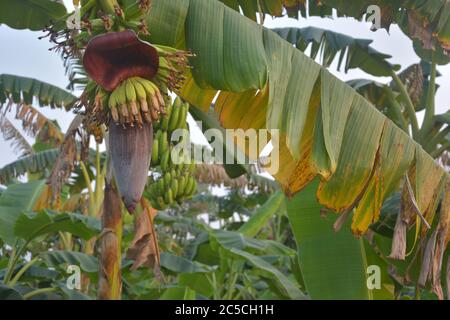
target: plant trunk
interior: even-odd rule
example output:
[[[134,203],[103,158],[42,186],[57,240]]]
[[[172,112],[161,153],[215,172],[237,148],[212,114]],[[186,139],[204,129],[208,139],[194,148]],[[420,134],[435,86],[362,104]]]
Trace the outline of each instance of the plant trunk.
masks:
[[[122,222],[121,201],[116,188],[110,180],[106,179],[105,187],[104,208],[102,216],[102,225],[103,229],[99,240],[100,248],[99,271],[99,276],[98,299],[105,300],[119,300],[121,296],[122,283],[121,278],[121,250],[122,228]]]

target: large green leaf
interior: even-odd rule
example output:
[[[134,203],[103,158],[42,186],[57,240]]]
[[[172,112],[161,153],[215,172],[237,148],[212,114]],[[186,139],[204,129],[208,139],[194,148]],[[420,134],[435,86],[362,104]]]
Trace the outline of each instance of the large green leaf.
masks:
[[[15,289],[2,284],[0,284],[0,300],[23,300],[23,296],[16,290]]]
[[[51,20],[54,21],[62,17],[66,14],[66,9],[64,5],[58,1],[50,0],[16,0],[12,1],[6,0],[0,0],[0,24],[5,24],[16,29],[29,29],[35,31],[42,30],[45,26],[49,25]]]
[[[74,265],[79,266],[82,271],[89,273],[94,273],[98,272],[98,261],[96,257],[82,253],[83,252],[69,251],[55,250],[41,253],[40,256],[48,265],[54,267],[58,267],[64,264]]]
[[[266,82],[267,78],[266,59],[262,42],[262,29],[253,28],[252,22],[242,18],[233,11],[225,6],[217,6],[215,1],[191,0],[187,14],[186,29],[190,31],[186,33],[186,44],[188,48],[194,48],[198,59],[192,59],[193,73],[196,82],[202,87],[209,87],[237,92],[261,88]],[[209,38],[209,42],[204,41],[205,36]],[[223,43],[230,44],[225,47]]]
[[[215,230],[210,232],[210,241],[212,242],[212,246],[215,247],[219,246],[226,250],[238,249],[252,253],[256,253],[262,255],[281,255],[292,256],[296,253],[292,249],[284,245],[279,242],[270,240],[264,240],[256,239],[244,236],[242,233],[231,231],[219,230]]]
[[[308,294],[314,299],[371,299],[371,294],[367,288],[366,281],[366,273],[367,263],[362,240],[355,239],[347,228],[337,233],[333,231],[332,226],[337,217],[330,213],[325,217],[320,213],[323,208],[317,201],[315,195],[319,181],[315,180],[291,200],[287,202],[287,209],[292,229],[294,233],[298,248],[299,259],[302,273]]]
[[[68,109],[72,106],[76,99],[76,97],[70,93],[56,86],[31,78],[7,74],[0,74],[0,103],[4,103],[9,96],[16,103],[23,101],[28,104],[32,104],[34,99],[36,99],[41,107],[45,106],[49,106],[52,108],[64,108]]]
[[[185,258],[173,255],[169,253],[165,252],[161,254],[161,266],[175,273],[204,273],[213,272],[215,269],[209,266],[195,261],[191,261]]]
[[[45,181],[40,180],[24,183],[11,185],[4,191],[0,197],[0,238],[7,244],[12,245],[16,237],[14,233],[14,225],[23,212],[28,212],[32,209],[34,204],[42,192],[45,185]]]
[[[375,76],[389,76],[393,70],[397,70],[401,67],[398,65],[393,65],[386,60],[392,57],[379,52],[371,47],[372,40],[355,38],[339,33],[315,27],[307,27],[305,28],[286,28],[272,29],[273,31],[292,44],[299,50],[304,51],[311,45],[311,57],[315,60],[318,56],[322,64],[328,68],[339,54],[338,65],[338,71],[343,64],[346,73],[349,69],[359,68],[368,73]]]
[[[192,58],[194,78],[189,80],[179,93],[185,99],[206,112],[214,99],[216,90],[234,90],[220,92],[217,100],[220,123],[226,128],[267,128],[280,130],[279,161],[279,172],[272,173],[281,184],[286,194],[293,195],[318,175],[322,176],[319,198],[322,203],[337,211],[352,208],[366,193],[374,191],[366,188],[376,170],[383,170],[384,174],[395,170],[398,166],[397,161],[391,161],[404,151],[398,138],[400,129],[394,126],[389,142],[393,147],[379,168],[378,154],[383,132],[388,125],[386,117],[352,89],[273,32],[249,20],[215,0],[190,0],[178,1],[182,11],[173,9],[162,0],[154,0],[154,9],[148,21],[150,30],[160,28],[169,29],[172,24],[178,26],[177,37],[168,34],[166,40],[174,45],[190,49],[196,56]],[[326,4],[331,3],[359,12],[365,7],[353,2],[333,1],[322,1]],[[229,48],[234,48],[237,43],[243,47],[236,52],[241,53],[239,61],[229,56]],[[422,158],[432,159],[408,137],[408,144],[413,144]],[[252,49],[243,44],[244,39],[249,39],[251,35],[259,35],[251,41]],[[236,77],[247,81],[239,83],[239,88],[229,82]],[[413,168],[418,171],[425,170],[423,160]],[[151,38],[156,42],[165,40],[163,33]],[[401,178],[397,174],[389,185],[397,185]],[[201,26],[210,25],[208,32],[199,32]],[[365,197],[371,202],[377,200],[369,194]],[[229,64],[224,71],[224,58]],[[334,106],[345,106],[341,111]],[[172,17],[170,21],[163,19],[168,16]],[[265,73],[268,81],[262,81]],[[378,211],[370,215],[377,217]],[[176,43],[169,39],[178,38]],[[225,21],[234,21],[230,25]]]
[[[14,235],[28,241],[45,234],[59,232],[68,232],[83,239],[88,240],[100,232],[100,221],[94,218],[75,213],[60,213],[44,210],[37,213],[22,213],[17,219],[14,225]]]
[[[257,256],[242,250],[235,248],[231,249],[231,253],[239,257],[245,259],[249,263],[258,269],[264,276],[268,278],[272,278],[276,279],[284,290],[284,294],[291,299],[301,300],[306,299],[306,297],[299,288],[298,284],[294,281],[288,278],[281,272],[276,268],[266,261],[261,258]]]

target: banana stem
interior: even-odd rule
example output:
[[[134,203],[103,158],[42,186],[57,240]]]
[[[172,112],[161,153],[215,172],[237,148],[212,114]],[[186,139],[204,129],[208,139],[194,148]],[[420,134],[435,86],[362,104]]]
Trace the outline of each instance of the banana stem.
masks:
[[[102,233],[99,240],[100,246],[99,273],[98,298],[102,300],[119,300],[121,297],[122,284],[121,275],[121,252],[122,230],[122,219],[121,200],[113,180],[110,168],[108,168],[105,181],[105,192],[104,205],[102,219]]]
[[[406,132],[408,132],[408,126],[406,120],[403,115],[400,104],[397,102],[394,96],[392,91],[389,87],[385,86],[383,89],[387,95],[390,106],[394,112],[399,124],[400,128],[404,130]]]
[[[430,153],[430,155],[434,158],[436,158],[440,156],[444,152],[450,148],[450,141],[448,141],[443,144],[442,144],[440,148],[437,149]]]
[[[80,166],[82,170],[83,176],[84,177],[87,189],[88,189],[89,197],[93,199],[94,194],[91,183],[92,184],[89,174],[85,165],[83,161],[80,161]]]
[[[428,152],[432,152],[432,148],[433,150],[436,146],[438,144],[450,133],[450,126],[447,126],[447,127],[435,134],[433,138],[432,136],[431,139],[427,139],[429,142],[424,146],[426,151]]]
[[[14,286],[24,273],[38,260],[38,257],[35,257],[23,266],[21,269],[8,284],[10,287]]]
[[[392,76],[394,81],[399,89],[404,102],[406,111],[410,119],[412,130],[413,137],[416,141],[420,142],[420,132],[418,123],[415,111],[415,108],[411,99],[404,84],[403,84],[401,80],[393,70],[392,72]]]
[[[422,127],[422,132],[421,130],[422,137],[425,137],[431,129],[433,125],[435,112],[435,103],[436,81],[436,63],[432,61],[431,68],[430,82],[429,84],[427,96],[427,102],[424,119]]]

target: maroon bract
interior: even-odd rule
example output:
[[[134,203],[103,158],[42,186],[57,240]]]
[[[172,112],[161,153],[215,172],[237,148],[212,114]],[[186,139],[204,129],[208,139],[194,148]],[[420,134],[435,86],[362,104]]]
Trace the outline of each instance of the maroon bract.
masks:
[[[123,81],[131,77],[141,77],[151,80],[157,73],[159,66],[159,57],[157,51],[150,44],[139,39],[135,33],[129,29],[125,31],[108,33],[95,37],[88,43],[83,59],[83,64],[86,71],[93,80],[107,91],[112,91]]]

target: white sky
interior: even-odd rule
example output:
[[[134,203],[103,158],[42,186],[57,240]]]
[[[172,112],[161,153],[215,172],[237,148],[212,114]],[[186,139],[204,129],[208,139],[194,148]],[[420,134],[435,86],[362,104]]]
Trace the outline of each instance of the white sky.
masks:
[[[0,29],[0,74],[5,73],[33,77],[64,88],[69,83],[64,73],[63,62],[57,54],[48,51],[50,44],[47,39],[40,40],[36,39],[43,33],[11,29],[3,25]],[[265,24],[268,28],[281,27],[299,27],[314,26],[339,32],[358,38],[374,39],[372,46],[379,51],[391,55],[390,62],[401,65],[403,69],[414,63],[418,63],[419,59],[415,54],[410,40],[404,36],[397,26],[391,26],[390,35],[384,30],[371,32],[369,24],[346,18],[332,19],[314,18],[296,20],[288,18],[267,18]],[[450,65],[437,67],[443,76],[436,80],[441,87],[437,94],[437,112],[442,113],[450,109]],[[17,158],[9,144],[0,137],[0,167],[12,161]],[[61,111],[45,109],[44,114],[50,118],[57,119],[64,131],[66,129],[73,116]],[[358,78],[367,78],[376,79],[381,82],[387,82],[389,78],[374,78],[359,70],[351,70],[346,74],[332,70],[334,74],[343,80]],[[65,0],[65,3],[71,3],[71,0]],[[11,113],[9,119],[14,118]]]

